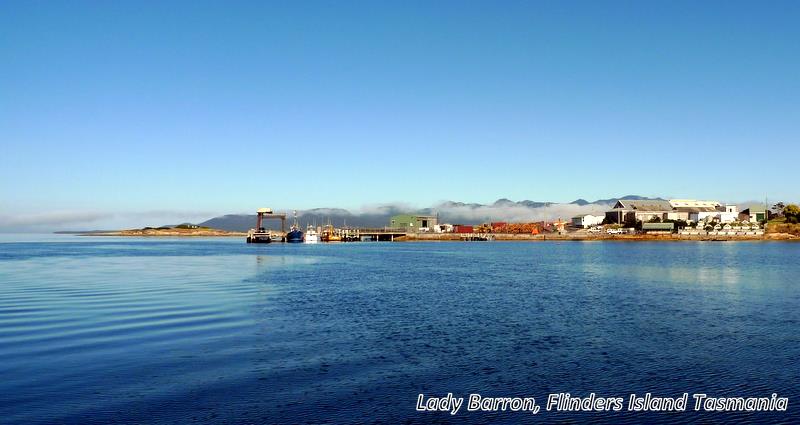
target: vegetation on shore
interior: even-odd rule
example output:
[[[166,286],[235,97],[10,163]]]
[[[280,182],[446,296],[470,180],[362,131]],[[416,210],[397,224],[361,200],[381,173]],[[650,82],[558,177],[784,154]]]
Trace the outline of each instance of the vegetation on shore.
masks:
[[[781,233],[788,234],[800,237],[800,223],[796,223],[789,222],[785,217],[781,217],[769,221],[767,228],[767,233]]]
[[[786,234],[800,237],[800,207],[794,204],[785,205],[781,202],[777,202],[772,208],[771,217],[766,226],[766,232],[772,234]]]
[[[156,228],[152,227],[146,227],[139,229],[132,229],[104,232],[96,232],[81,234],[85,236],[152,236],[156,237],[160,236],[175,237],[211,237],[234,236],[243,236],[247,233],[240,232],[236,232],[191,225],[179,225],[174,227],[164,226]]]

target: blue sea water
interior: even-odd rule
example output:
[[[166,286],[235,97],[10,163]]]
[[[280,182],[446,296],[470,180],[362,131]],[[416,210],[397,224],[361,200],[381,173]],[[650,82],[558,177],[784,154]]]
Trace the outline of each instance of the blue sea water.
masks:
[[[148,239],[54,236],[43,239],[6,237],[0,241],[0,423],[464,423],[674,423],[691,422],[800,423],[800,243],[690,243],[536,242],[287,244],[247,245],[240,239]],[[626,397],[631,393],[673,397],[696,392],[719,397],[789,397],[787,412],[579,413],[541,411],[536,415],[524,412],[416,412],[417,396],[469,395],[534,397],[541,406],[551,392],[581,396]]]

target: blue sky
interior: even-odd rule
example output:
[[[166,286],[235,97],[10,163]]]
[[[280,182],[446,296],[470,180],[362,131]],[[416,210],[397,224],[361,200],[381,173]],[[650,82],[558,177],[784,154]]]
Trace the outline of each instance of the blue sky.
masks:
[[[796,2],[345,2],[51,2],[9,1],[0,3],[0,216],[19,217],[49,211],[79,216],[125,211],[128,223],[249,211],[264,205],[280,208],[357,207],[399,201],[424,207],[442,200],[489,203],[500,197],[564,202],[632,194],[741,201],[765,198],[799,200],[794,169],[800,150],[800,3]]]

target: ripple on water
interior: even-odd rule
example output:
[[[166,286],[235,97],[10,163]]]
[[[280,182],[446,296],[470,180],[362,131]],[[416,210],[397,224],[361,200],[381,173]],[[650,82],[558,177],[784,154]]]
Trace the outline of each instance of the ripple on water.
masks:
[[[449,422],[453,417],[414,412],[417,393],[440,395],[448,393],[545,397],[550,392],[627,396],[632,392],[672,396],[691,391],[722,395],[766,396],[774,392],[792,398],[798,396],[800,342],[792,326],[800,322],[797,253],[796,245],[506,243],[488,244],[363,244],[303,246],[250,246],[237,241],[86,241],[81,242],[0,244],[0,394],[0,414],[10,422],[106,423],[111,422],[291,422]],[[673,423],[695,421],[798,422],[797,413],[782,416],[727,414],[706,415],[546,414],[536,417],[508,413],[462,415],[454,419],[469,422],[538,422]]]

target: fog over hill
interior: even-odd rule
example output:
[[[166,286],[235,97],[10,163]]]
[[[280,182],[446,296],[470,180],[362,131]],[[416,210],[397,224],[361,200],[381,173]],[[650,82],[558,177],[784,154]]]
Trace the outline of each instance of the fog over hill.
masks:
[[[383,227],[388,225],[391,216],[405,213],[438,215],[440,222],[459,224],[476,224],[493,221],[525,222],[545,220],[565,219],[582,214],[602,214],[619,199],[639,200],[646,199],[663,199],[631,195],[621,197],[598,200],[591,202],[581,199],[568,203],[542,202],[526,200],[514,201],[503,198],[490,204],[467,203],[446,201],[429,208],[415,208],[399,203],[365,207],[352,211],[336,208],[319,208],[297,211],[298,219],[302,227],[312,224],[321,225],[330,223],[336,226]],[[256,214],[239,214],[216,217],[199,224],[201,225],[230,231],[245,231],[255,226]],[[279,220],[269,220],[264,223],[269,228],[277,229],[280,225]],[[287,211],[287,226],[292,222],[291,211]]]

